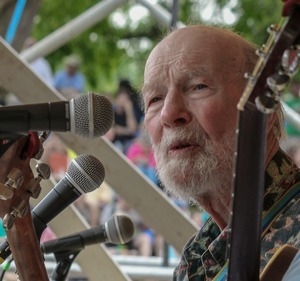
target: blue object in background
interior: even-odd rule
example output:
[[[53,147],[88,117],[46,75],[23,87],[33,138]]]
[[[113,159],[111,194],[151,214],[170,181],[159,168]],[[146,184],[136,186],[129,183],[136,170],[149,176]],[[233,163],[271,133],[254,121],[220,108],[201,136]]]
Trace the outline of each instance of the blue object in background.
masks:
[[[15,6],[15,8],[10,21],[5,37],[6,43],[7,41],[10,45],[11,44],[15,36],[16,32],[17,29],[22,16],[22,14],[26,4],[26,0],[18,0]]]

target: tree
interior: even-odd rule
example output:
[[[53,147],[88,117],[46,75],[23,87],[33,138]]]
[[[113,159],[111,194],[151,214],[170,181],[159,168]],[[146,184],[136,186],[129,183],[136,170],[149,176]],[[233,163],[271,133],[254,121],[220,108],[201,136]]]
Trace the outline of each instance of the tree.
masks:
[[[154,18],[148,13],[136,23],[131,14],[132,8],[138,6],[138,1],[129,2],[120,8],[100,22],[48,56],[47,57],[55,72],[62,67],[62,58],[72,53],[76,53],[81,56],[83,63],[82,70],[87,78],[87,90],[113,93],[116,89],[118,78],[125,77],[130,79],[137,88],[142,82],[144,63],[151,49],[167,30],[168,26],[160,26]],[[276,23],[280,20],[281,1],[259,0],[255,2],[250,0],[232,0],[228,1],[220,0],[188,0],[180,2],[178,17],[183,23],[205,23],[209,22],[228,25],[255,43],[261,45],[267,37],[266,28],[272,23]],[[41,39],[48,35],[98,2],[94,0],[81,1],[77,0],[69,1],[43,0],[33,25],[33,34],[36,38]],[[157,0],[159,4],[167,10],[172,11],[172,1],[164,0]],[[229,13],[235,20],[226,24],[226,17]],[[122,18],[122,24],[115,19]]]

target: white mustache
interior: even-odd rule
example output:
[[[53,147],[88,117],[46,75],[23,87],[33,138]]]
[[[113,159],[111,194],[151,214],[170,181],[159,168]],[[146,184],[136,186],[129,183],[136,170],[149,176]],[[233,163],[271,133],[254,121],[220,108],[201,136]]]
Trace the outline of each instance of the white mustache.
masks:
[[[179,127],[171,130],[164,133],[161,139],[161,141],[159,145],[154,145],[154,149],[158,148],[157,149],[162,152],[162,151],[166,151],[172,147],[173,147],[178,144],[196,144],[202,147],[206,145],[204,144],[209,140],[209,136],[205,133],[201,126],[197,125],[199,124],[194,124],[187,127]]]

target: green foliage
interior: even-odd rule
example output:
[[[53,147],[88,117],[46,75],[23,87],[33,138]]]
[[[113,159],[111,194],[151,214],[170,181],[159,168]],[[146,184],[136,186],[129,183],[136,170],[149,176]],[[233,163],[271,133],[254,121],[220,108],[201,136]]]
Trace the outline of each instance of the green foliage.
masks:
[[[260,45],[264,43],[267,39],[269,35],[267,32],[267,28],[272,24],[276,24],[280,21],[282,5],[281,1],[267,0],[261,0],[257,1],[249,0],[245,0],[243,1],[239,1],[238,7],[234,9],[234,12],[238,14],[239,18],[237,22],[233,28],[238,31],[251,41],[255,43]]]
[[[54,72],[62,68],[62,62],[64,57],[72,53],[76,53],[82,58],[83,64],[81,70],[87,78],[86,91],[93,91],[114,93],[116,89],[119,78],[125,77],[131,80],[135,86],[139,86],[143,79],[143,70],[146,59],[151,49],[170,26],[162,26],[149,14],[141,19],[136,26],[132,26],[132,20],[129,16],[132,7],[138,5],[136,1],[130,1],[106,17],[98,23],[47,56]],[[242,0],[238,1],[212,0],[188,0],[179,2],[179,9],[178,18],[184,23],[200,23],[217,22],[224,25],[224,11],[230,10],[236,17],[236,22],[231,26],[256,44],[262,44],[267,37],[266,29],[270,24],[280,21],[281,1],[277,0]],[[43,0],[34,22],[32,33],[38,39],[44,38],[101,1],[93,0],[75,0],[69,1]],[[118,12],[123,14],[124,26],[116,25],[112,19]],[[173,0],[157,0],[160,5],[171,12]],[[203,12],[210,4],[213,8],[211,19],[205,19]]]

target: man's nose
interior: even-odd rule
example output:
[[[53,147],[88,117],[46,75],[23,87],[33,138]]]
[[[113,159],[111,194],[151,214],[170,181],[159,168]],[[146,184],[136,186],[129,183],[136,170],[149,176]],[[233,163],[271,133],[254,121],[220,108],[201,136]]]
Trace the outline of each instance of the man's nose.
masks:
[[[183,96],[183,95],[178,92],[172,91],[167,94],[164,101],[164,105],[161,112],[161,121],[163,126],[171,127],[175,127],[184,125],[189,123],[192,119],[192,115],[187,105],[187,102]]]

